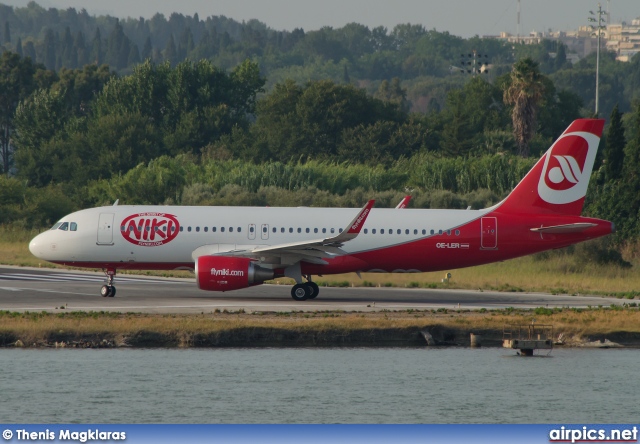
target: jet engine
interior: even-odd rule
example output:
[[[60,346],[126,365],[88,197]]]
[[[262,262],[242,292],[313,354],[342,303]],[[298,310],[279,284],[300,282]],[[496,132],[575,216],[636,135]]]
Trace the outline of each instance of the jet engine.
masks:
[[[197,259],[195,266],[195,271],[198,288],[209,291],[227,291],[240,289],[261,284],[265,281],[274,278],[274,271],[257,265],[251,259],[247,258],[216,256],[202,256]]]

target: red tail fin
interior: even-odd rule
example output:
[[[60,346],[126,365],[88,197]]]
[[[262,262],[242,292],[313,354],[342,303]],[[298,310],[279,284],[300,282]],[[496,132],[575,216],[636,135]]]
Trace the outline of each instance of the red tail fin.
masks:
[[[580,119],[573,122],[542,157],[502,203],[498,206],[497,211],[505,213],[553,213],[579,216],[582,210],[589,181],[592,171],[600,138],[604,127],[604,119]]]

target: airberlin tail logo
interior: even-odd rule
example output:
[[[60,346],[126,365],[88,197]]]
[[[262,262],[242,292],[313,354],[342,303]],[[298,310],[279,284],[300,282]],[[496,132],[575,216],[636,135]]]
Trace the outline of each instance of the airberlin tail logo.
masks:
[[[121,224],[121,235],[129,242],[136,245],[150,247],[163,245],[175,239],[178,234],[180,227],[178,220],[174,215],[163,213],[147,212],[149,213],[139,213],[131,215],[124,219]]]
[[[579,200],[585,196],[593,166],[599,141],[599,137],[591,133],[583,132],[574,132],[562,135],[546,153],[542,172],[538,186],[538,194],[545,202],[553,204],[566,204]]]

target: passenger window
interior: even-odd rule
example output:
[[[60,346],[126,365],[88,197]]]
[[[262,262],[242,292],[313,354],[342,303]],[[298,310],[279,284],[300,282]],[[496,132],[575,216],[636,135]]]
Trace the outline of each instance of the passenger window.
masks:
[[[368,229],[365,228],[364,230],[364,234],[368,234]]]
[[[198,225],[195,230],[197,232],[201,231],[200,230],[200,228]]]
[[[372,234],[376,234],[376,229],[372,229]]]
[[[322,233],[326,233],[326,228],[323,228],[322,231]]]
[[[460,235],[460,230],[455,230],[455,235],[458,236]]]
[[[192,229],[190,225],[187,229],[188,232],[191,232]]]
[[[167,232],[167,227],[165,226],[163,226],[162,230],[165,232]],[[205,230],[206,232],[206,227]]]
[[[430,231],[431,236],[432,235],[436,234],[435,233],[433,229],[431,230]]]
[[[380,234],[384,234],[385,230],[384,232],[384,229],[380,229]]]
[[[334,228],[330,228],[332,229],[330,230],[332,234],[335,233],[335,229]]]
[[[215,232],[217,231],[217,227],[212,227],[212,232],[216,233]]]
[[[398,229],[397,232],[398,235],[402,234],[401,233],[401,229]]]
[[[171,230],[172,233],[176,231],[176,227],[174,225],[173,227],[172,225]]]
[[[273,227],[272,230],[273,233],[276,233],[277,232],[277,228]]]
[[[206,225],[204,228],[204,232],[208,232],[208,228]]]
[[[409,229],[406,229],[405,232],[406,235],[410,234],[409,233]]]
[[[301,233],[301,228],[298,228],[297,231],[299,233]]]
[[[240,233],[241,231],[241,227],[238,227],[237,232]]]
[[[225,232],[225,227],[221,227],[221,232]]]
[[[183,232],[184,231],[184,227],[182,225],[180,228],[180,232]]]
[[[416,229],[414,229],[414,235],[417,235],[418,234],[418,230]]]
[[[285,233],[285,229],[286,228],[282,227],[280,232],[283,233]]]
[[[59,230],[68,231],[69,226],[68,222],[65,222],[60,225]]]
[[[451,230],[447,230],[446,233],[448,236],[451,235]]]
[[[308,228],[306,228],[305,232],[308,233],[310,233],[310,229]]]
[[[289,229],[289,233],[293,233],[293,229],[291,226]]]
[[[343,228],[339,228],[338,232],[339,231],[340,234],[343,230]]]
[[[438,230],[438,234],[441,235],[443,234],[443,230]]]
[[[254,228],[252,225],[250,228],[250,233],[253,233],[254,232]]]
[[[314,228],[314,233],[318,233],[318,228]]]
[[[229,227],[229,232],[233,232],[233,227]]]
[[[70,225],[70,231],[77,231],[77,223],[73,222]]]

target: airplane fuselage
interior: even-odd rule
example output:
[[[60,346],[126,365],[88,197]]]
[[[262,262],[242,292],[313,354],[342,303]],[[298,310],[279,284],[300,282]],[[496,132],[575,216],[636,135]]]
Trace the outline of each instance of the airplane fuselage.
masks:
[[[30,249],[39,257],[55,263],[80,267],[130,269],[194,269],[193,252],[201,248],[205,254],[219,254],[229,251],[323,238],[340,233],[343,224],[357,213],[358,209],[240,207],[106,206],[72,213],[59,221],[69,224],[67,230],[56,229],[44,232],[31,242]],[[505,215],[491,209],[477,210],[412,210],[374,209],[367,219],[359,236],[341,248],[348,254],[327,260],[328,264],[302,264],[304,274],[326,274],[354,272],[424,272],[466,267],[507,259],[563,246],[609,233],[613,230],[609,222],[582,217],[547,215]],[[541,234],[530,230],[542,226],[551,226],[585,221],[595,223],[595,227],[574,235]],[[172,226],[167,215],[176,219]]]

